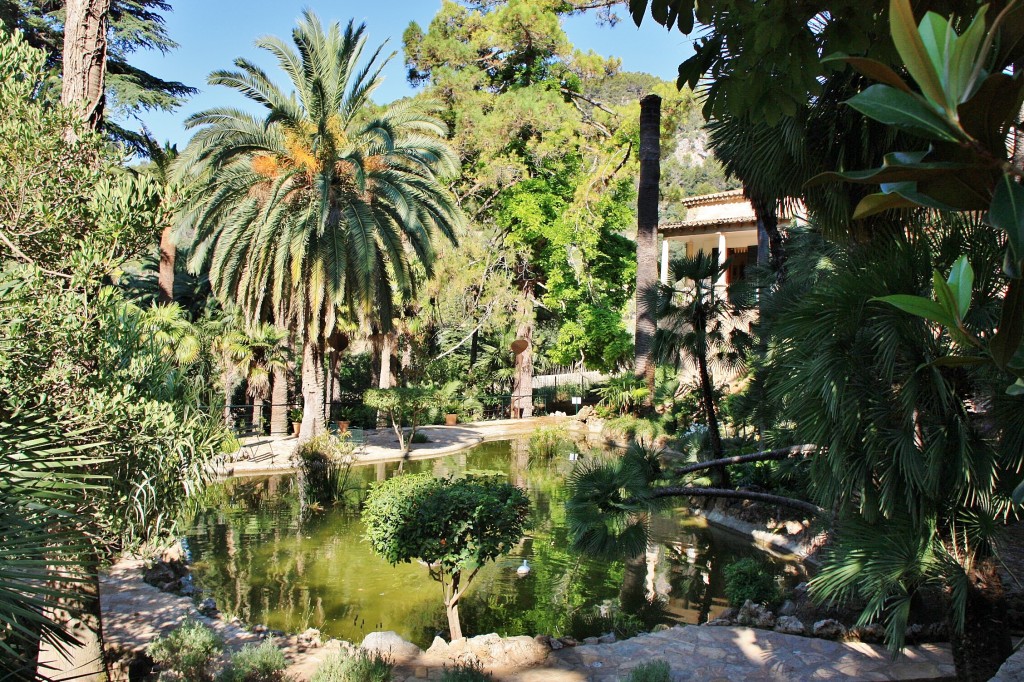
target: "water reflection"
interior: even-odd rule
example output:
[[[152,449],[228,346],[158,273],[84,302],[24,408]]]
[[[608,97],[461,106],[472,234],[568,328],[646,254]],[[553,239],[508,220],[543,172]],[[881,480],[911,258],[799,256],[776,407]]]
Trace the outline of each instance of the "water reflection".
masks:
[[[565,453],[549,459],[531,457],[524,441],[486,443],[449,457],[406,463],[406,470],[444,476],[470,471],[499,471],[530,493],[532,529],[514,551],[481,571],[460,607],[465,633],[550,634],[583,637],[617,628],[623,634],[660,623],[702,623],[725,608],[722,586],[722,565],[754,551],[733,536],[702,527],[698,520],[678,512],[665,512],[651,519],[651,541],[644,554],[628,561],[596,561],[576,556],[568,550],[564,480],[574,465]],[[328,635],[358,642],[368,631],[392,630],[424,647],[447,628],[439,585],[430,579],[424,566],[414,563],[392,567],[374,555],[362,538],[363,528],[356,508],[334,508],[315,514],[303,514],[295,475],[232,480],[211,486],[192,518],[186,520],[198,583],[226,614],[288,632],[315,626]],[[354,468],[360,497],[371,483],[393,474],[398,465],[389,463]],[[527,558],[533,571],[526,578],[517,577],[516,568]]]

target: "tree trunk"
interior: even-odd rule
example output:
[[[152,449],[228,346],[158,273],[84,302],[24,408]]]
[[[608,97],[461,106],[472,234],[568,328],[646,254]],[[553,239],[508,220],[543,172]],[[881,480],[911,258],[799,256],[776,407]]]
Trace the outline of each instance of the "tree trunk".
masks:
[[[957,679],[967,682],[984,682],[994,676],[1002,664],[1012,652],[1012,645],[1007,624],[1005,620],[1006,608],[1003,587],[995,562],[990,559],[980,563],[969,577],[970,584],[967,599],[963,634],[957,634],[951,623],[949,628]]]
[[[104,80],[107,55],[107,22],[111,0],[67,0],[62,61],[63,73],[61,102],[78,113],[79,118],[92,130],[98,130],[102,124],[104,104]],[[66,133],[71,140],[77,137],[73,130]]]
[[[648,95],[640,100],[640,147],[639,151],[640,171],[637,205],[637,227],[636,250],[637,263],[635,300],[636,314],[635,341],[635,374],[645,380],[648,390],[644,404],[647,408],[653,404],[655,377],[655,366],[652,350],[653,341],[657,323],[655,310],[650,295],[658,280],[657,244],[658,210],[660,179],[660,114],[661,98],[655,95]]]
[[[222,371],[221,378],[223,386],[222,387],[224,395],[224,419],[225,425],[229,428],[234,427],[234,420],[231,407],[234,389],[234,374],[233,369],[229,368]]]
[[[395,348],[396,335],[393,331],[383,335],[381,345],[380,368],[378,384],[378,388],[383,389],[391,388],[395,386],[392,368],[392,358]]]
[[[717,416],[714,403],[713,386],[707,364],[706,357],[701,353],[697,353],[697,360],[702,397],[707,424],[710,444],[714,459],[721,459],[723,455],[723,449]],[[728,472],[724,465],[711,468],[712,480],[716,487],[725,488],[730,487],[730,480]]]
[[[517,340],[526,340],[526,348],[514,357],[514,380],[510,408],[512,418],[525,418],[532,417],[533,407],[533,354],[532,339],[535,312],[532,299],[534,283],[530,282],[523,287],[523,298],[520,304],[520,316],[516,336]]]
[[[257,397],[253,399],[252,423],[253,429],[258,435],[262,435],[263,430],[262,421],[263,402],[264,402],[263,398]]]
[[[56,682],[62,680],[75,680],[81,682],[106,682],[108,678],[104,656],[102,620],[100,602],[98,566],[99,558],[92,552],[90,558],[92,566],[82,582],[66,583],[77,596],[68,603],[64,603],[52,616],[70,625],[69,629],[79,641],[78,645],[68,645],[59,649],[45,642],[41,643],[39,653],[39,672]]]
[[[176,254],[176,246],[173,239],[172,230],[172,224],[168,223],[162,231],[160,243],[160,256],[158,277],[159,291],[159,302],[165,304],[173,302],[174,273]]]
[[[301,376],[303,403],[303,417],[300,429],[299,442],[303,443],[324,431],[324,348],[322,342],[310,337],[308,329],[303,332],[303,359]]]
[[[472,334],[469,359],[469,367],[471,371],[476,365],[479,349],[479,343],[478,339],[479,333],[479,329],[476,329]]]
[[[283,368],[274,368],[272,382],[270,431],[271,435],[288,435],[288,387],[287,370]]]
[[[769,260],[769,264],[776,277],[776,286],[781,285],[786,277],[786,258],[784,244],[781,233],[778,228],[777,201],[771,200],[753,199],[752,203],[757,220],[759,238],[758,253],[759,264],[763,264],[761,260],[762,246],[760,242],[762,233],[767,237]]]
[[[446,596],[445,606],[449,625],[449,632],[451,641],[462,638],[463,636],[459,614],[458,603],[461,596],[459,593],[460,573],[455,573],[452,577],[452,581],[450,589],[451,594]]]

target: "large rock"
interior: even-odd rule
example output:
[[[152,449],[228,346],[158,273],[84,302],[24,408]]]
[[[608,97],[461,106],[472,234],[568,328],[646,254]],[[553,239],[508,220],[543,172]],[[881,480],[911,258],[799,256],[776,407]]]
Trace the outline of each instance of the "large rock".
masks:
[[[838,640],[843,639],[847,633],[846,627],[834,619],[825,619],[814,623],[812,632],[815,637],[826,639]]]
[[[419,656],[422,652],[416,645],[405,640],[392,630],[382,632],[374,632],[367,634],[360,646],[364,651],[385,654],[399,662],[403,662]]]
[[[778,618],[775,625],[774,630],[783,634],[800,635],[805,634],[805,626],[797,617],[785,615]]]
[[[762,605],[753,603],[752,600],[747,600],[740,609],[736,618],[737,624],[764,629],[772,629],[775,625],[775,618],[772,612]]]

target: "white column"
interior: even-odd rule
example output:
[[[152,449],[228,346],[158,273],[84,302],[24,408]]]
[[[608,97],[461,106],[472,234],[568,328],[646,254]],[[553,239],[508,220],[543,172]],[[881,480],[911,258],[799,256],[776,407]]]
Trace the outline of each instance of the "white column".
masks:
[[[724,265],[724,264],[727,259],[727,253],[726,238],[724,233],[718,233],[719,242],[718,243],[718,261],[720,266]],[[726,274],[724,269],[716,284],[723,287],[727,286]]]
[[[669,285],[669,242],[667,237],[663,237],[662,242],[661,265],[660,278],[663,285]]]

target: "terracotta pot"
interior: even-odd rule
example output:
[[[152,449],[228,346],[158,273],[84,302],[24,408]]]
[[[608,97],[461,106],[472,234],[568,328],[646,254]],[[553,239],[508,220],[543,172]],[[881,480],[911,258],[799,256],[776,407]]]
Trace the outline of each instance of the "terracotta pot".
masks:
[[[296,422],[292,424],[293,432],[294,436],[298,437],[300,433],[301,423],[302,422]]]
[[[450,413],[446,414],[445,421],[445,426],[455,426],[458,422],[458,413]]]
[[[341,433],[345,433],[348,431],[350,424],[350,420],[337,420],[336,423],[340,434]]]

